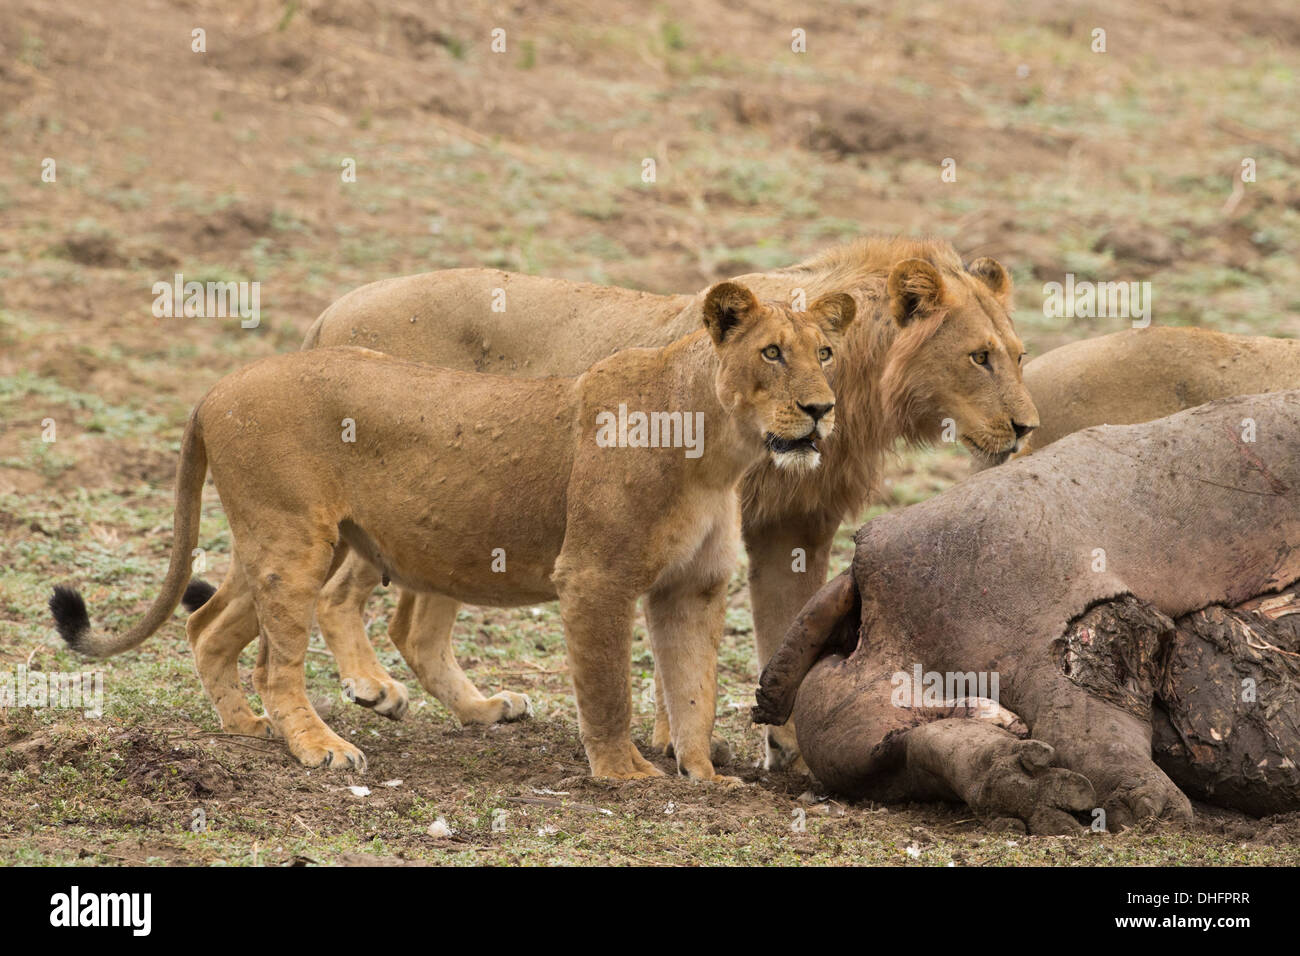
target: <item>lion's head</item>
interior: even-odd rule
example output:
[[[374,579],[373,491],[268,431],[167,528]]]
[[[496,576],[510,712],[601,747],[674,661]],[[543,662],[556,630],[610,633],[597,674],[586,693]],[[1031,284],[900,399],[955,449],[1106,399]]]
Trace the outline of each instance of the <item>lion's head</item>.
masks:
[[[805,312],[797,312],[777,302],[760,302],[747,287],[725,281],[710,289],[703,306],[703,321],[721,361],[716,381],[719,401],[740,426],[761,434],[775,464],[783,468],[810,469],[820,464],[819,440],[828,437],[834,429],[834,394],[828,380],[842,332],[853,322],[856,310],[852,297],[844,293],[833,293],[815,300]]]
[[[1025,351],[1010,319],[1012,281],[1003,266],[992,258],[979,258],[962,270],[942,269],[923,259],[911,258],[895,263],[886,282],[891,314],[900,329],[880,384],[887,404],[904,423],[904,434],[924,440],[960,440],[980,464],[998,464],[1022,448],[1029,433],[1040,424],[1037,410],[1023,382],[1021,364]]]

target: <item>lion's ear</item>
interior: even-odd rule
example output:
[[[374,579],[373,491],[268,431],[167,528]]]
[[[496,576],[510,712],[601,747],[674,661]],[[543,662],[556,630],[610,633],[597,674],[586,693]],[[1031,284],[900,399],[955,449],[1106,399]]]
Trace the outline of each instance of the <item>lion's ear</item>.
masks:
[[[703,322],[716,345],[721,345],[729,335],[747,323],[758,311],[760,307],[756,298],[748,288],[732,282],[723,282],[716,285],[708,292],[703,307]]]
[[[967,271],[985,283],[992,292],[997,300],[1005,307],[1010,307],[1012,299],[1012,280],[1007,270],[995,259],[988,257],[982,257],[974,260],[967,267]]]
[[[809,315],[825,329],[835,333],[841,333],[853,323],[856,315],[856,303],[850,294],[842,292],[837,292],[820,297],[812,303],[808,310]]]
[[[937,269],[927,261],[916,258],[899,261],[891,271],[887,285],[894,319],[901,326],[905,326],[915,319],[924,317],[939,308],[943,300],[944,288],[943,280]]]

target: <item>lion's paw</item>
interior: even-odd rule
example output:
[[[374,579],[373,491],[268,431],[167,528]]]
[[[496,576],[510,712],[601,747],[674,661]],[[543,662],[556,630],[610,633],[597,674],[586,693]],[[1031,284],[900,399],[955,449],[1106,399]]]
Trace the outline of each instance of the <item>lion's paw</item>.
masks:
[[[366,771],[366,758],[362,751],[327,729],[320,732],[306,732],[288,740],[289,750],[299,762],[308,767],[323,767],[327,769],[354,770],[361,772]]]
[[[770,726],[764,728],[764,755],[760,763],[762,769],[773,771],[785,770],[794,773],[808,774],[809,770],[800,753],[792,727],[788,724],[778,727]]]
[[[409,692],[403,683],[389,678],[366,677],[349,677],[342,680],[342,693],[345,698],[361,706],[373,709],[377,713],[393,720],[400,720],[406,713],[409,707]]]
[[[695,782],[721,786],[726,787],[740,787],[745,785],[743,780],[739,777],[720,774],[716,772],[709,776],[700,776],[690,778]]]
[[[665,776],[664,772],[644,758],[633,744],[629,742],[625,748],[618,748],[601,756],[590,755],[592,777],[620,781],[637,780]]]
[[[593,774],[593,778],[622,782],[655,778],[664,776],[664,773],[656,768],[654,771],[644,771],[636,770],[632,771],[612,772]]]
[[[465,725],[487,725],[503,722],[515,722],[533,716],[534,710],[530,698],[525,695],[508,691],[501,691],[483,700],[461,707],[455,711],[457,718]]]
[[[734,754],[730,745],[727,741],[719,736],[713,735],[710,741],[710,762],[716,766],[725,766],[731,763],[734,758]],[[671,758],[675,756],[675,749],[670,740],[665,745],[652,740],[652,748],[667,757]]]
[[[535,712],[530,698],[526,695],[508,691],[501,691],[488,698],[489,701],[495,701],[500,703],[502,709],[497,721],[512,722],[532,717]]]
[[[223,733],[268,739],[274,739],[277,735],[276,730],[270,720],[264,716],[252,716],[247,718],[233,719],[229,722],[223,721]]]

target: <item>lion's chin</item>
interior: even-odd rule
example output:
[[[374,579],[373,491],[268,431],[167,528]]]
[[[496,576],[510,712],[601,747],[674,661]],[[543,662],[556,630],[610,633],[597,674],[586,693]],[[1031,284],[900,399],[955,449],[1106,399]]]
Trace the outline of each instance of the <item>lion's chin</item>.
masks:
[[[962,442],[968,450],[977,468],[983,469],[999,465],[1007,461],[1019,448],[1019,441],[1012,448],[997,452],[989,452],[966,436],[962,436]]]
[[[819,466],[821,459],[818,443],[819,434],[815,428],[800,438],[787,438],[769,432],[764,438],[764,442],[778,468],[802,472],[811,471]]]
[[[811,472],[817,469],[821,462],[821,456],[819,451],[805,449],[796,451],[772,451],[772,459],[776,466],[781,469],[798,472]]]

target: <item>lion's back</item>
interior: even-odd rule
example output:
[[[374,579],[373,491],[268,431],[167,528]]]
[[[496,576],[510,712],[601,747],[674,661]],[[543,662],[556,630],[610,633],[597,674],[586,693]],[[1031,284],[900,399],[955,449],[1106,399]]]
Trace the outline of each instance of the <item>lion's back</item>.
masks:
[[[1031,440],[1032,448],[1041,449],[1074,431],[1100,424],[1134,424],[1160,418],[1219,398],[1300,388],[1300,342],[1259,336],[1243,336],[1191,328],[1156,327],[1124,331],[1071,343],[1032,359],[1025,367],[1025,383],[1039,411],[1041,424]]]

